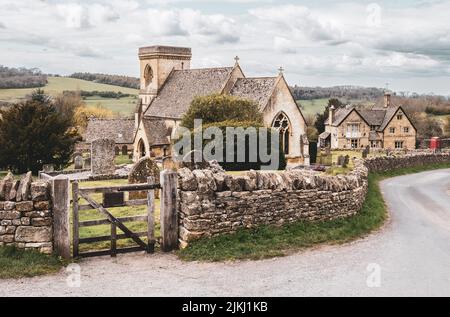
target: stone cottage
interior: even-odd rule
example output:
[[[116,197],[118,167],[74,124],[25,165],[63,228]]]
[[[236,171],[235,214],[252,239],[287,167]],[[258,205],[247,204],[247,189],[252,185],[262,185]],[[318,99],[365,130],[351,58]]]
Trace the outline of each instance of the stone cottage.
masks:
[[[237,58],[234,66],[202,69],[191,69],[190,65],[192,56],[191,49],[187,48],[159,46],[139,48],[141,89],[140,94],[140,105],[136,114],[136,133],[134,139],[134,157],[135,161],[144,156],[161,157],[170,155],[171,136],[180,123],[183,115],[188,109],[194,97],[209,95],[215,93],[226,94],[251,100],[257,102],[264,117],[265,124],[280,131],[282,145],[289,163],[304,163],[309,164],[309,147],[306,132],[306,123],[302,113],[294,98],[282,73],[274,77],[249,78],[244,75]]]
[[[391,93],[385,93],[384,104],[383,108],[360,109],[350,106],[338,109],[331,107],[328,121],[325,126],[325,132],[319,136],[320,147],[329,147],[332,149],[360,149],[368,146],[378,149],[406,149],[411,150],[416,148],[416,141],[417,131],[414,125],[402,107],[391,104]]]

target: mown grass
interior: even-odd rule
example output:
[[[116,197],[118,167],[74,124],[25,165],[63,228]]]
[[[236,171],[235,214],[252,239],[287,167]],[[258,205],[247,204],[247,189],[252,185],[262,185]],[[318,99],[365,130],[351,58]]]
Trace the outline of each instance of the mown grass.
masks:
[[[55,256],[50,256],[42,254],[36,251],[27,251],[8,246],[0,247],[0,279],[18,278],[27,277],[32,277],[40,275],[50,274],[58,272],[65,264]]]
[[[380,228],[388,217],[387,209],[379,187],[379,182],[386,178],[437,169],[450,168],[450,163],[424,166],[413,168],[406,168],[386,173],[370,173],[369,178],[369,188],[367,197],[360,213],[352,217],[325,222],[298,222],[280,227],[274,226],[262,226],[254,229],[244,230],[228,235],[219,236],[209,239],[201,239],[192,243],[185,249],[178,252],[180,258],[187,261],[209,261],[243,260],[248,259],[255,260],[274,257],[284,256],[296,251],[324,244],[342,244],[363,237]]]
[[[118,218],[125,217],[143,215],[147,215],[147,206],[127,206],[125,207],[108,208],[108,210],[114,216]],[[84,227],[80,228],[79,234],[80,238],[87,238],[105,236],[111,235],[111,225],[98,225],[98,226]],[[108,180],[106,181],[84,182],[79,183],[80,188],[91,187],[102,187],[124,185],[129,182],[126,180]],[[79,217],[80,221],[86,221],[103,219],[107,219],[103,214],[96,210],[84,210],[79,212]],[[105,250],[110,248],[110,241],[99,242],[86,244],[80,244],[80,251],[83,252],[98,250]],[[146,232],[148,227],[146,222],[128,222],[124,224],[131,230],[136,233],[141,232]],[[159,219],[160,215],[160,203],[159,199],[155,199],[155,236],[159,237],[160,227],[160,223]],[[130,239],[117,240],[117,247],[122,248],[136,245],[135,242]],[[90,194],[91,197],[98,202],[102,202],[102,196],[101,192],[96,194]],[[88,204],[84,199],[80,199],[79,203],[82,204]],[[124,233],[120,229],[116,229],[118,234]],[[147,237],[142,237],[143,242],[147,240]]]

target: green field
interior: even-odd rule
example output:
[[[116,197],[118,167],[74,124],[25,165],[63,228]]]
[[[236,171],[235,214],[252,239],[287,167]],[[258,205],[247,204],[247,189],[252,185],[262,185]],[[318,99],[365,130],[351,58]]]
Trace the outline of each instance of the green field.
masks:
[[[64,91],[75,91],[79,90],[86,91],[104,91],[121,92],[124,94],[128,94],[137,96],[139,92],[137,89],[133,89],[81,80],[72,78],[58,77],[49,77],[47,86],[42,88],[46,93],[52,96],[56,96]],[[87,105],[92,107],[97,106],[101,106],[123,115],[128,115],[132,114],[135,108],[137,99],[133,97],[115,99],[96,97],[90,97],[85,99]],[[24,99],[32,93],[36,89],[32,88],[28,88],[26,89],[0,89],[0,101],[11,103],[18,102]]]
[[[328,103],[329,98],[323,98],[325,99],[304,100],[297,100],[297,103],[301,105],[302,106],[302,110],[305,115],[314,115],[319,113],[323,113]]]
[[[321,113],[323,113],[327,105],[330,98],[321,98],[323,99],[303,100],[297,100],[297,103],[301,105],[302,107],[302,112],[306,115],[313,115]],[[364,105],[368,106],[373,105],[374,102],[369,101],[365,100],[359,100],[355,99],[355,100],[338,99],[345,104],[358,105]]]

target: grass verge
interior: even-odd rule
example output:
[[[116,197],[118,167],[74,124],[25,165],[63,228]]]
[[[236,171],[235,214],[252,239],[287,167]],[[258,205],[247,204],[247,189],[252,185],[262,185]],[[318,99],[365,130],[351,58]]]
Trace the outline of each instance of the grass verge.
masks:
[[[234,234],[219,236],[209,239],[201,239],[192,243],[188,248],[178,251],[179,258],[190,261],[205,261],[212,262],[217,261],[250,259],[255,260],[288,255],[289,253],[311,247],[324,244],[341,244],[358,239],[380,228],[384,223],[388,215],[385,203],[379,187],[379,182],[386,178],[437,169],[450,168],[450,163],[440,164],[401,169],[385,173],[370,173],[368,195],[360,213],[352,217],[325,222],[298,222],[280,227],[274,226],[262,226],[249,230],[240,230]]]
[[[21,250],[8,246],[0,247],[0,279],[30,277],[54,273],[58,272],[63,267],[64,263],[54,256],[50,256],[42,254],[36,251],[29,251]]]

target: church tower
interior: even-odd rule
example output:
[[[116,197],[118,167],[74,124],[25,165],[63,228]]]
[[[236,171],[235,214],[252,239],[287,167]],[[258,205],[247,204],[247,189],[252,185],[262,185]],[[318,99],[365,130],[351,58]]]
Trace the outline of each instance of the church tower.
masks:
[[[151,46],[149,47],[143,47],[139,49],[140,71],[140,98],[144,112],[150,103],[157,95],[160,89],[173,69],[178,70],[190,69],[190,62],[192,57],[192,53],[190,48],[162,46]]]

